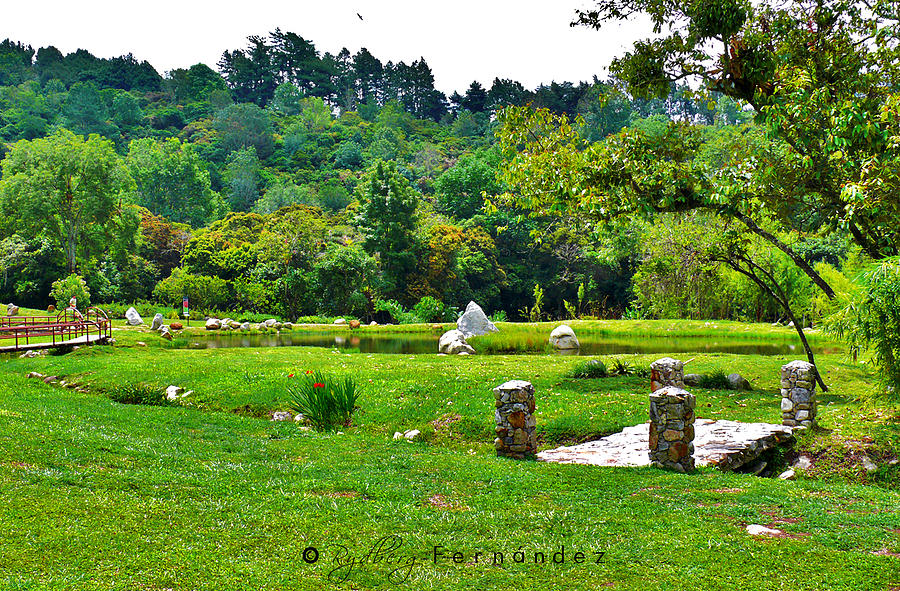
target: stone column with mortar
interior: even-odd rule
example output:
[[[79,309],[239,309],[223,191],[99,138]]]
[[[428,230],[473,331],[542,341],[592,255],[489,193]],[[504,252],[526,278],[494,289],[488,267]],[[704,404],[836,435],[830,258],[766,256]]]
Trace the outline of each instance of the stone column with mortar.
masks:
[[[684,381],[684,364],[682,361],[666,357],[655,361],[651,365],[651,392],[654,392],[661,388],[669,386],[681,389],[685,388]]]
[[[694,428],[696,399],[692,394],[680,388],[668,386],[654,391],[650,396],[649,455],[651,465],[680,472],[687,472],[694,469]]]
[[[808,362],[797,360],[781,367],[782,425],[796,427],[810,427],[814,425],[817,413],[816,388],[816,366]]]
[[[494,388],[496,433],[495,446],[498,456],[520,459],[535,455],[537,451],[536,437],[535,404],[535,391],[533,386],[530,382],[519,380],[512,380]]]

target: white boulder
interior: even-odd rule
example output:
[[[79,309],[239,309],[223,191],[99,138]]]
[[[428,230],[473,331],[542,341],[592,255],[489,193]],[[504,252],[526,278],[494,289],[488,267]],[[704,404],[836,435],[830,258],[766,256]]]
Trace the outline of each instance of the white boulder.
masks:
[[[439,353],[453,355],[457,355],[462,353],[471,354],[475,353],[474,349],[466,342],[466,339],[462,332],[458,330],[446,331],[440,338],[439,343]]]
[[[128,325],[137,326],[144,323],[141,317],[134,307],[130,307],[125,313],[126,320]]]
[[[336,325],[347,325],[347,323],[346,319],[342,318],[338,318],[334,320],[333,324]]]
[[[567,325],[560,325],[551,332],[549,339],[549,343],[558,350],[580,349],[580,344],[572,328]]]
[[[8,303],[10,304],[7,304],[7,315],[10,316],[14,316],[18,315],[20,310],[18,306],[12,303]]]
[[[151,325],[151,330],[158,330],[163,324],[164,319],[162,313],[157,313],[153,318]]]
[[[457,321],[458,330],[467,338],[484,335],[493,332],[500,332],[497,328],[488,318],[481,307],[473,301],[470,301],[464,313]]]
[[[222,328],[222,323],[220,319],[214,318],[209,318],[206,322],[205,326],[206,330],[218,330]]]
[[[171,385],[166,388],[166,396],[167,400],[173,401],[178,399],[184,396],[184,390],[182,387]]]

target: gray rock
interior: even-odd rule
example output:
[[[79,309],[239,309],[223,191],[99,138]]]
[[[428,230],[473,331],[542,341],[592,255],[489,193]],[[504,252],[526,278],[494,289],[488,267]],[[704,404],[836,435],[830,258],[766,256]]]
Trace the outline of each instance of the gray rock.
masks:
[[[495,325],[490,321],[480,306],[473,301],[470,301],[465,311],[457,321],[458,330],[463,334],[466,339],[475,336],[481,336],[493,332],[499,332]]]
[[[580,348],[580,344],[572,328],[567,325],[560,325],[551,332],[549,340],[550,344],[557,349],[562,350],[576,349]]]
[[[726,376],[729,384],[729,389],[736,390],[741,390],[748,391],[752,389],[750,382],[737,373],[733,373]]]
[[[142,325],[144,321],[134,307],[130,307],[125,313],[126,320],[128,325],[135,326]]]
[[[282,411],[275,411],[273,415],[272,421],[289,421],[293,420],[293,416],[290,412]]]
[[[683,378],[683,382],[686,386],[699,387],[704,379],[704,376],[700,374],[685,374]]]
[[[271,318],[267,319],[264,323],[267,328],[273,328],[276,324],[278,322],[277,319]]]
[[[783,480],[794,480],[795,476],[795,470],[791,469],[785,471],[778,476],[778,479]]]
[[[283,324],[283,328],[286,330],[292,330],[293,326],[294,325],[290,322],[286,322]]]
[[[421,438],[421,433],[418,429],[413,429],[405,432],[403,436],[406,439],[410,441],[414,441]]]
[[[158,313],[154,315],[150,328],[153,330],[158,330],[163,325],[164,319],[162,313]]]
[[[451,355],[457,355],[463,353],[471,354],[475,353],[474,349],[468,344],[462,332],[458,330],[451,330],[443,334],[439,341],[439,353],[443,353]]]
[[[214,318],[210,318],[206,321],[205,326],[206,330],[218,330],[222,328],[222,323],[220,319]]]
[[[8,303],[10,304],[7,304],[7,315],[10,316],[14,316],[18,315],[20,310],[19,306],[16,305],[12,303]]]
[[[403,433],[399,432],[394,432],[393,436],[393,440],[400,440],[404,438]]]
[[[248,332],[250,329],[250,323],[248,322],[244,322],[244,323],[240,325],[240,330],[244,332]]]
[[[346,319],[342,318],[338,318],[334,320],[333,324],[336,325],[347,325],[347,323]]]
[[[165,339],[166,340],[171,341],[173,340],[173,336],[170,331],[168,327],[164,325],[165,326],[161,327],[160,334],[161,338]]]

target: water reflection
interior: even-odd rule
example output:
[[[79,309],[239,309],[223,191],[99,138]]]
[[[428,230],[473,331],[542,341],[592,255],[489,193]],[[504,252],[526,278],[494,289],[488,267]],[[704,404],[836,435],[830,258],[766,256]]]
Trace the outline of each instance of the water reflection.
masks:
[[[507,344],[493,334],[491,343],[479,343],[477,338],[470,341],[479,354],[524,354],[597,355],[675,353],[718,353],[771,356],[803,353],[802,346],[784,341],[712,340],[700,337],[680,337],[674,338],[642,337],[631,340],[612,339],[588,335],[580,336],[581,350],[556,352],[551,350],[544,338],[514,338]],[[237,333],[217,334],[190,340],[177,340],[172,343],[175,348],[203,349],[245,347],[271,347],[300,346],[332,348],[363,353],[396,354],[433,354],[437,353],[439,334],[339,334],[324,332],[291,332],[248,335]],[[829,348],[813,346],[814,353],[832,352]]]

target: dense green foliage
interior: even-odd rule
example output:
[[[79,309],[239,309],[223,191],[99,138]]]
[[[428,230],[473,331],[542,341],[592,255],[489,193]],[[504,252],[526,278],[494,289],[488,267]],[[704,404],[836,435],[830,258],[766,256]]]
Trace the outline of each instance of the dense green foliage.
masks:
[[[770,206],[781,193],[770,191],[773,178],[797,179],[799,173],[778,165],[787,149],[766,134],[770,119],[751,121],[756,103],[722,87],[698,102],[695,91],[670,81],[648,94],[635,86],[631,97],[607,82],[555,83],[528,90],[515,81],[496,79],[488,88],[474,81],[465,92],[446,97],[436,90],[426,61],[384,63],[366,50],[321,55],[311,41],[278,29],[266,37],[250,37],[246,48],[224,52],[218,72],[201,64],[153,78],[135,59],[98,60],[83,50],[64,57],[55,50],[6,42],[0,101],[0,134],[7,144],[0,229],[0,299],[44,307],[52,282],[76,270],[83,276],[96,302],[153,300],[175,307],[188,294],[195,310],[277,314],[287,319],[317,314],[398,320],[377,303],[394,300],[405,319],[450,318],[470,300],[506,317],[677,316],[791,321],[780,302],[788,301],[798,325],[813,322],[835,307],[823,302],[814,285],[849,282],[842,273],[845,260],[856,257],[852,227],[824,225],[820,236],[810,230],[825,217],[804,221],[797,206],[787,211]],[[635,187],[659,188],[659,207],[628,206],[648,215],[623,220],[619,210],[589,191],[578,213],[532,201],[533,187],[497,173],[530,136],[509,136],[510,126],[527,119],[499,109],[527,103],[574,122],[561,137],[548,136],[551,118],[528,128],[534,137],[570,145],[623,165],[626,177],[597,176],[575,157],[561,160],[548,178],[559,187],[584,186],[575,181],[586,172],[591,185],[612,180],[622,197]],[[105,198],[91,202],[90,220],[61,228],[38,178],[42,172],[24,165],[25,154],[41,149],[71,160],[61,138],[79,138],[60,128],[91,135],[84,145],[104,152]],[[680,208],[697,198],[714,214],[733,212],[750,220],[745,236],[709,217],[685,220],[658,218],[656,212]],[[524,198],[517,200],[484,200],[507,190]],[[727,247],[703,235],[714,226]],[[703,38],[714,26],[706,21],[693,30]],[[748,267],[746,260],[765,261],[761,272]],[[695,6],[689,13],[701,20],[705,12]],[[772,275],[761,283],[745,274]],[[799,259],[815,274],[794,268]],[[886,134],[895,127],[887,109]]]

